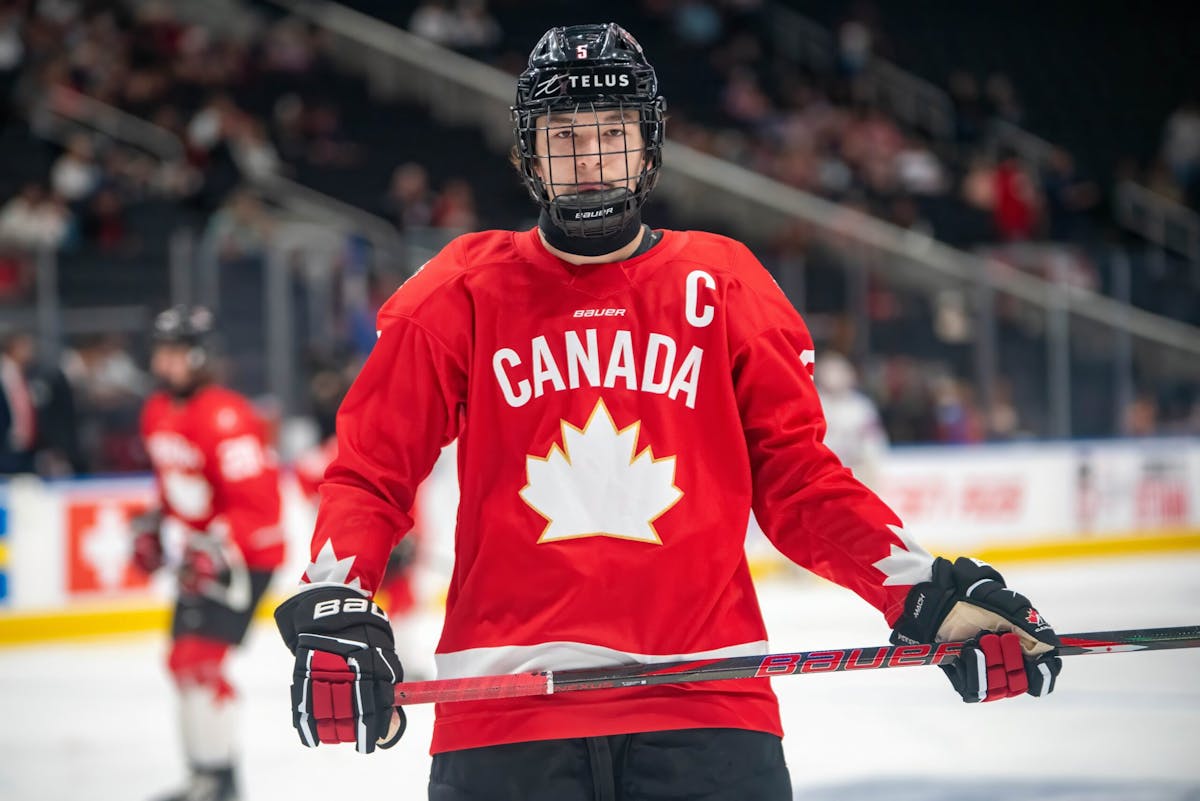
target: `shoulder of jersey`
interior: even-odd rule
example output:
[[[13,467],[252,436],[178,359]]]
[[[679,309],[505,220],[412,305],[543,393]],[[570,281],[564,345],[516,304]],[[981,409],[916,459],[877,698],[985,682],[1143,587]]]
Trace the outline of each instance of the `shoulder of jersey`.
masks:
[[[206,388],[196,398],[196,410],[199,420],[210,425],[213,432],[219,435],[226,433],[243,432],[256,426],[259,420],[259,415],[247,399],[240,394],[230,389],[214,385]]]
[[[679,256],[699,267],[708,267],[749,286],[761,289],[769,287],[773,284],[773,279],[750,249],[738,240],[718,234],[704,231],[689,231],[689,245]]]
[[[463,278],[470,271],[490,265],[512,262],[517,256],[513,243],[513,231],[491,230],[460,235],[450,242],[437,254],[419,268],[385,303],[381,309],[381,314],[411,314],[431,298]]]
[[[169,395],[161,390],[156,390],[149,395],[143,404],[141,412],[141,420],[143,426],[149,423],[156,423],[170,403]]]

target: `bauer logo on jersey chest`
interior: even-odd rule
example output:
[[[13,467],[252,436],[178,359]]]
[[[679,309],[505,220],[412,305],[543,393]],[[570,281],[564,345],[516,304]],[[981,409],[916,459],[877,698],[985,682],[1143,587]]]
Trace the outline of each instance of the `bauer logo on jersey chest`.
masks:
[[[624,317],[626,313],[626,309],[622,308],[606,308],[602,309],[581,309],[575,310],[572,316],[576,318],[607,317]]]

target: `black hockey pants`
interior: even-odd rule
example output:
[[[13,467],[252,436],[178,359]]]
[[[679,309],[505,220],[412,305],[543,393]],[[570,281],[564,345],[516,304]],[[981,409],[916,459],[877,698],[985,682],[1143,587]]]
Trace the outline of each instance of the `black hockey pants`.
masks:
[[[792,791],[779,737],[770,734],[736,729],[691,729],[518,743],[435,754],[429,784],[429,801],[791,801]]]

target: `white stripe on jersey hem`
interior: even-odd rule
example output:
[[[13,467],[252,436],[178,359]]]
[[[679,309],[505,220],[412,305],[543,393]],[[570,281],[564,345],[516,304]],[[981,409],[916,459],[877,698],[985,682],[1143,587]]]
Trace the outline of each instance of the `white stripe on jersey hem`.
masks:
[[[455,652],[435,654],[438,679],[461,678],[498,674],[515,674],[533,671],[607,667],[635,664],[654,664],[687,660],[763,655],[769,651],[766,639],[706,651],[674,654],[642,654],[626,652],[591,644],[566,641],[549,642],[530,646],[505,646],[471,649]]]

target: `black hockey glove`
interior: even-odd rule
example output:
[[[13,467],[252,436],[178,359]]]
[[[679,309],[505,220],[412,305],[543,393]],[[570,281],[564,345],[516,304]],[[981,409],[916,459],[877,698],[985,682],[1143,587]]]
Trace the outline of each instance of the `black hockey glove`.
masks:
[[[1007,588],[1001,575],[990,565],[960,556],[954,563],[940,557],[934,561],[932,580],[915,585],[907,596],[905,608],[890,638],[894,644],[906,644],[962,641],[967,643],[956,660],[941,667],[965,702],[989,701],[1025,694],[1040,696],[1053,692],[1062,664],[1055,651],[1061,640],[1025,597]]]
[[[303,744],[312,748],[321,743],[354,742],[359,753],[371,753],[377,747],[390,748],[403,734],[407,720],[402,709],[394,705],[393,685],[403,680],[403,671],[395,652],[392,629],[382,608],[350,587],[319,587],[299,592],[280,605],[274,614],[279,630],[296,659],[291,690],[293,723]]]

